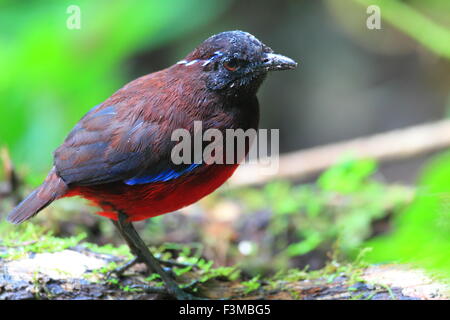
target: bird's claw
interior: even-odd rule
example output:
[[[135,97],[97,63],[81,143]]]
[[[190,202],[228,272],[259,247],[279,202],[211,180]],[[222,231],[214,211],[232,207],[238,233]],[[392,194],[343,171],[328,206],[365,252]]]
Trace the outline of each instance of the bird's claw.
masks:
[[[129,261],[122,266],[114,269],[110,271],[106,274],[106,279],[110,279],[113,275],[116,275],[118,277],[122,277],[125,272],[136,264],[140,262],[140,259],[136,257],[136,258],[133,259]]]
[[[158,287],[141,284],[131,286],[132,289],[139,289],[146,293],[161,294],[169,295],[178,300],[208,300],[207,298],[199,297],[195,296],[190,293],[185,291],[190,289],[196,285],[199,281],[194,281],[189,284],[182,289],[178,287],[169,288],[163,287]]]
[[[110,279],[114,275],[117,277],[122,277],[125,272],[136,264],[141,262],[142,261],[138,258],[134,258],[123,265],[110,271],[106,274],[106,279]],[[171,267],[185,267],[190,266],[190,265],[179,263],[174,261],[164,260],[159,260],[161,264],[168,266],[162,269],[169,274],[172,278],[175,278],[176,276],[175,272],[173,271]],[[151,270],[148,271],[151,272]]]

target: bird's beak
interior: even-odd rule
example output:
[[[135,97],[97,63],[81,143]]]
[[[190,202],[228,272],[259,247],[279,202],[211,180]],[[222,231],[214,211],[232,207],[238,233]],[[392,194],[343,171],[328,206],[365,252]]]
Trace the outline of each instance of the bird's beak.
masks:
[[[262,61],[261,67],[266,71],[276,71],[292,69],[296,68],[298,64],[293,60],[285,56],[278,54],[270,53],[266,53]]]

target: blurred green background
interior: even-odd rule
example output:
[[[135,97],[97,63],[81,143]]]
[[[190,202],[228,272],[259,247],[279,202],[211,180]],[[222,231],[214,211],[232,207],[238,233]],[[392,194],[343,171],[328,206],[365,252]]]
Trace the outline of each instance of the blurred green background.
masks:
[[[134,78],[166,67],[179,60],[210,35],[226,30],[240,29],[250,32],[277,51],[301,62],[297,71],[272,74],[260,90],[262,128],[280,128],[281,153],[445,118],[450,112],[450,2],[446,0],[373,1],[359,0],[273,0],[235,1],[231,0],[103,1],[0,1],[0,145],[8,149],[21,176],[30,186],[40,183],[52,164],[52,153],[83,114]],[[192,213],[191,224],[201,223],[205,227],[200,235],[176,228],[187,223],[183,214],[158,218],[141,225],[149,241],[197,241],[206,243],[205,254],[221,265],[242,261],[255,270],[263,270],[268,261],[279,267],[287,266],[320,268],[327,258],[326,252],[337,246],[345,258],[354,257],[361,248],[368,246],[373,248],[366,258],[374,262],[414,261],[438,270],[450,271],[449,250],[450,244],[448,199],[450,162],[445,156],[426,155],[406,161],[378,165],[370,160],[346,160],[324,173],[316,180],[272,183],[259,189],[226,190],[205,200],[202,208]],[[37,220],[60,235],[71,235],[81,230],[87,232],[90,240],[100,243],[115,241],[107,221],[84,213],[93,211],[79,202],[63,202],[47,213],[46,220]],[[373,3],[381,6],[382,30],[370,30],[366,27],[367,7]],[[69,5],[78,5],[81,10],[81,30],[69,30],[66,26]],[[212,240],[219,233],[224,235],[226,246],[220,247]],[[7,198],[1,205],[3,215],[12,207]],[[12,229],[1,222],[0,229],[5,234]],[[418,184],[415,178],[423,171]]]

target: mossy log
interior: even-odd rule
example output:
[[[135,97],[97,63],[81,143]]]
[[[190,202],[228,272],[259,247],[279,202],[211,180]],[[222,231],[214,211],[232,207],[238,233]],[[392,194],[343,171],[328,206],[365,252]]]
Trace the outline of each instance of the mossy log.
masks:
[[[148,293],[136,287],[150,282],[143,265],[138,264],[131,269],[121,278],[106,279],[105,270],[110,265],[125,263],[124,259],[111,255],[95,253],[81,246],[76,247],[53,253],[29,253],[18,259],[0,259],[0,300],[11,299],[17,300],[26,299],[65,299],[69,300],[90,299],[170,299],[167,295]],[[355,281],[351,274],[337,274],[326,277],[308,277],[307,273],[300,277],[271,280],[257,279],[245,281],[239,277],[233,280],[223,277],[212,277],[196,285],[195,295],[212,299],[224,298],[237,299],[308,299],[415,299],[450,299],[449,287],[430,278],[422,271],[401,265],[379,265],[363,268]],[[204,278],[205,274],[198,270],[193,269],[176,279],[185,283],[192,280]]]

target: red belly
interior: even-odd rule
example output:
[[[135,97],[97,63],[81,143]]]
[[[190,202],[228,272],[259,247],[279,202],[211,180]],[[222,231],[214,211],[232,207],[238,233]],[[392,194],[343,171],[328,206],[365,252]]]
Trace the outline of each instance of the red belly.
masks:
[[[122,211],[128,215],[130,221],[137,221],[153,217],[178,210],[197,201],[215,190],[225,182],[236,170],[238,165],[214,165],[203,167],[200,172],[193,173],[170,181],[130,186],[120,182],[94,186],[73,187],[65,196],[75,196],[79,195],[91,201],[97,206],[101,207],[103,211],[97,214],[116,220],[117,216],[116,211]]]

